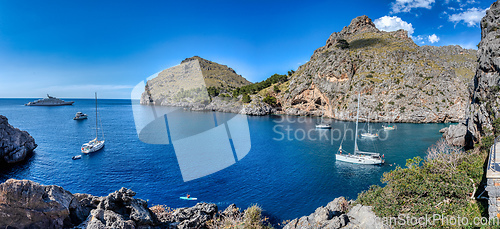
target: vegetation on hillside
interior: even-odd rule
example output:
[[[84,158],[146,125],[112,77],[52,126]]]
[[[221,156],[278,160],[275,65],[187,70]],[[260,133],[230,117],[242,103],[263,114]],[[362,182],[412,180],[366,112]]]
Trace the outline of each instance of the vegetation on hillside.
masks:
[[[289,80],[289,76],[287,75],[274,74],[265,80],[260,82],[240,87],[235,89],[232,93],[235,98],[241,94],[246,94],[244,93],[251,94],[255,94],[260,91],[271,86],[272,85],[278,83],[283,83]],[[289,71],[289,75],[293,74],[293,70]]]
[[[484,188],[480,185],[484,182],[484,166],[488,153],[489,145],[466,152],[460,148],[448,146],[442,139],[429,149],[425,160],[419,157],[407,160],[406,168],[397,167],[392,171],[384,173],[382,180],[384,187],[374,185],[368,190],[359,194],[357,202],[364,205],[372,205],[375,213],[381,217],[397,217],[403,215],[419,218],[427,216],[431,217],[435,214],[443,216],[455,216],[467,217],[470,225],[475,217],[487,216],[487,202],[476,200],[476,198]],[[434,225],[434,227],[445,227],[442,225]]]

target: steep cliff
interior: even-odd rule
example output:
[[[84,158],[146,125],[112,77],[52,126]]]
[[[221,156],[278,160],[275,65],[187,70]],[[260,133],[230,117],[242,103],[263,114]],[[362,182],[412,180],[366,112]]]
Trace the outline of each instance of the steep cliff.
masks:
[[[416,45],[404,30],[392,32],[379,31],[367,16],[361,16],[352,20],[351,24],[339,32],[332,33],[325,45],[315,50],[309,62],[299,67],[290,80],[288,91],[278,94],[278,100],[282,107],[282,113],[296,115],[322,115],[342,120],[354,120],[356,108],[357,92],[361,91],[361,116],[378,122],[456,122],[463,119],[467,101],[467,90],[465,86],[472,76],[475,68],[475,57],[476,51],[464,49],[458,46],[433,47]]]
[[[470,105],[468,107],[466,114],[466,123],[468,130],[472,135],[471,138],[467,138],[468,143],[485,135],[491,135],[493,131],[500,131],[500,126],[496,126],[494,123],[496,119],[500,118],[500,42],[500,1],[493,3],[481,21],[481,42],[479,43],[477,56],[478,60],[478,66],[474,77],[470,85],[469,90]]]
[[[443,135],[449,144],[457,146],[464,146],[471,149],[483,136],[488,136],[492,137],[496,134],[500,133],[500,69],[500,36],[500,2],[498,1],[492,4],[481,21],[481,40],[478,46],[477,57],[477,66],[473,79],[470,81],[468,89],[468,103],[465,113],[465,120],[458,124],[443,130]]]

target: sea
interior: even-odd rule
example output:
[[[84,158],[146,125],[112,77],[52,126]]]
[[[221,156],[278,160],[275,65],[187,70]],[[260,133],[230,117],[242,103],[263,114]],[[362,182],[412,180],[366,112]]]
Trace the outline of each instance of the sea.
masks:
[[[0,183],[10,178],[31,180],[46,185],[58,185],[73,193],[87,193],[97,196],[105,196],[123,187],[131,189],[137,193],[136,197],[147,200],[150,206],[163,205],[173,208],[194,206],[198,202],[216,203],[221,210],[233,203],[243,209],[255,204],[261,207],[265,215],[275,222],[280,222],[311,214],[318,208],[340,196],[355,200],[359,193],[374,185],[382,185],[381,180],[383,173],[393,170],[398,166],[404,167],[407,159],[419,156],[425,157],[427,149],[441,138],[440,130],[450,124],[419,124],[397,123],[397,130],[383,131],[381,123],[369,123],[370,129],[379,136],[373,139],[358,139],[359,150],[377,152],[384,155],[386,163],[380,166],[351,164],[334,160],[341,143],[345,153],[353,152],[355,123],[306,117],[272,115],[268,116],[246,116],[245,122],[247,137],[248,152],[233,163],[208,175],[186,180],[183,167],[187,160],[178,158],[174,144],[153,144],[142,142],[138,135],[133,109],[134,103],[130,100],[98,99],[100,127],[99,138],[103,132],[106,142],[105,147],[97,152],[82,156],[81,160],[72,160],[73,155],[81,155],[81,145],[95,138],[95,99],[62,99],[76,102],[70,106],[47,107],[23,106],[34,99],[0,99],[0,114],[8,118],[10,124],[31,134],[38,145],[33,155],[25,162],[13,165],[1,165],[0,170]],[[168,119],[168,125],[188,123],[203,125],[221,113],[201,112],[178,109],[175,118]],[[320,130],[315,128],[315,124],[326,121],[332,123],[332,130]],[[72,120],[78,111],[88,114],[88,120]],[[196,197],[196,201],[179,199],[187,194]],[[358,123],[361,131],[369,129],[367,123]],[[238,146],[233,141],[231,150]],[[211,143],[193,142],[194,145]]]

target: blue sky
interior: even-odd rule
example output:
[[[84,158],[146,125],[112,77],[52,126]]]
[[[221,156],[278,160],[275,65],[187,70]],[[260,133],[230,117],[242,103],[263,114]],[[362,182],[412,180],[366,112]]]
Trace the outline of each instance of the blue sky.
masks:
[[[94,90],[98,92],[101,98],[129,98],[132,87],[150,75],[178,64],[184,59],[196,55],[231,67],[252,82],[260,81],[275,73],[285,73],[307,62],[315,49],[323,46],[331,33],[339,31],[357,16],[368,15],[381,30],[407,29],[416,43],[420,45],[460,45],[467,48],[475,48],[480,39],[479,21],[493,1],[465,0],[392,0],[374,1],[370,0],[354,1],[249,1],[96,1],[92,0],[52,1],[21,1],[0,1],[0,98],[44,97],[46,93],[63,98],[92,98]]]

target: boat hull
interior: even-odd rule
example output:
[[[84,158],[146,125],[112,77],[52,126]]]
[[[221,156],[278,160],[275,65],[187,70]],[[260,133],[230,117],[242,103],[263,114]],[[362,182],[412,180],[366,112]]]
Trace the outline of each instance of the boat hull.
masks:
[[[82,116],[84,117],[75,117],[72,119],[77,120],[87,119],[87,116]]]
[[[384,163],[384,160],[367,157],[352,155],[344,155],[336,154],[336,160],[345,162],[357,164],[376,165],[380,165]]]
[[[330,129],[333,127],[329,126],[318,126],[317,124],[316,129]]]
[[[104,146],[104,141],[100,141],[100,143],[96,144],[91,147],[87,148],[82,147],[82,153],[87,154],[95,152],[101,150]]]
[[[377,138],[378,136],[379,135],[369,134],[362,134],[360,135],[364,138]]]
[[[75,102],[72,101],[71,102],[67,102],[56,104],[51,104],[35,103],[31,102],[24,105],[27,106],[60,106],[71,105]]]

